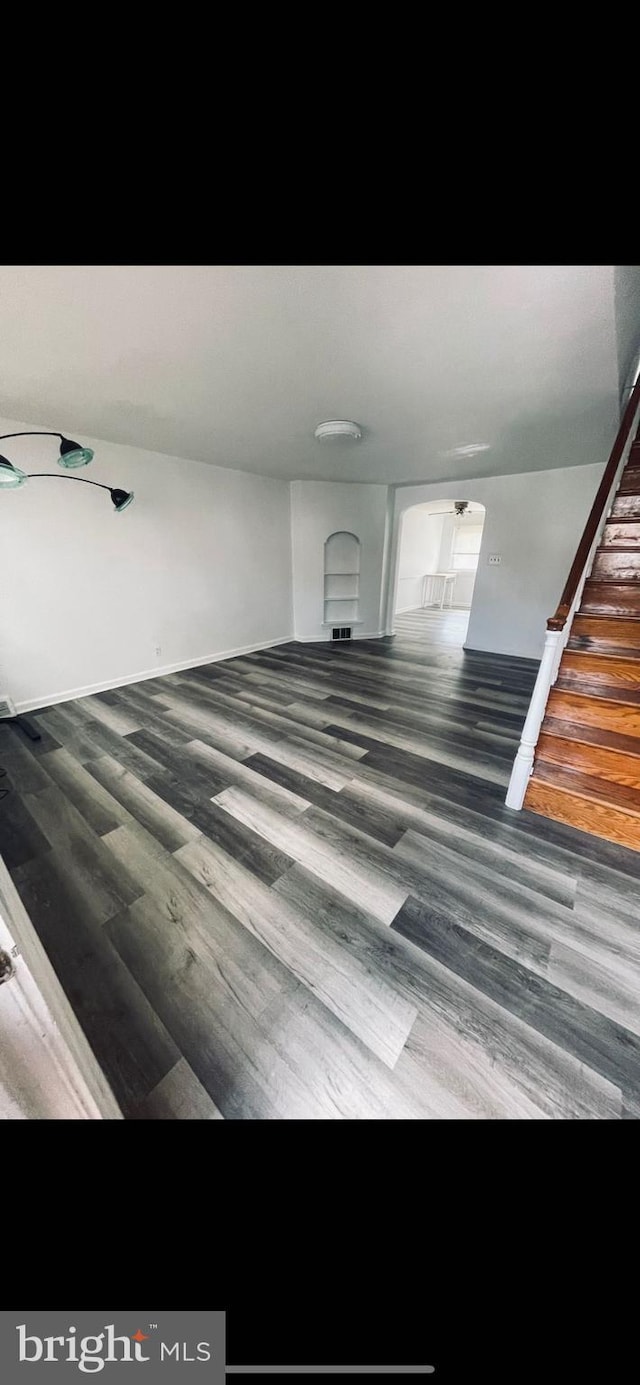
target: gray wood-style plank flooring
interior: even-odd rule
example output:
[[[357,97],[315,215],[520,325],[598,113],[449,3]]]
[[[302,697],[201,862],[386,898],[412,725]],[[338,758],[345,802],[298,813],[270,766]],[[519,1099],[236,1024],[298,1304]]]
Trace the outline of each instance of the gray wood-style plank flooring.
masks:
[[[129,1119],[623,1119],[640,1117],[640,855],[504,804],[506,785],[535,676],[536,663],[461,649],[468,613],[427,610],[398,617],[394,638],[345,644],[289,644],[35,711],[42,741],[31,743],[14,727],[0,725],[0,759],[9,793],[0,803],[0,852],[124,1113]]]

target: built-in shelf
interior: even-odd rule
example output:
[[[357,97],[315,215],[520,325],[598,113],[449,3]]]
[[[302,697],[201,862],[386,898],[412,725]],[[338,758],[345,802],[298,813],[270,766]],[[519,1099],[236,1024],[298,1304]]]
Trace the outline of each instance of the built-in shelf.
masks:
[[[323,626],[351,627],[362,623],[359,617],[359,590],[360,542],[355,534],[345,531],[337,531],[328,537],[325,543],[324,558],[324,589]],[[337,613],[334,609],[335,605],[340,608]]]

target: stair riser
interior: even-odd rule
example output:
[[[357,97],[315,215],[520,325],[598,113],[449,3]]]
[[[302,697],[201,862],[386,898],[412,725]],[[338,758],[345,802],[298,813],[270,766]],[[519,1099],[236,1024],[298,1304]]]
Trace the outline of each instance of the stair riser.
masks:
[[[640,581],[640,549],[636,552],[627,552],[607,551],[601,548],[596,556],[591,575],[594,580],[611,580],[617,582]]]
[[[628,465],[623,473],[617,494],[635,494],[640,496],[640,467],[635,459],[633,466]]]
[[[529,782],[523,807],[540,814],[640,852],[640,821],[636,815],[596,803],[532,778]]]
[[[562,766],[540,759],[536,759],[534,774],[536,780],[593,802],[601,803],[615,810],[635,814],[638,820],[638,833],[640,838],[640,792],[636,787],[621,785],[619,782],[592,775],[574,767]]]
[[[640,618],[640,584],[630,583],[626,587],[623,583],[606,582],[589,579],[585,584],[580,610],[582,614],[622,616],[634,616]]]
[[[633,521],[626,523],[609,520],[606,525],[603,535],[603,545],[607,547],[613,544],[638,545],[640,548],[640,521]]]
[[[640,790],[640,757],[629,756],[594,745],[568,741],[563,738],[541,732],[536,749],[536,763],[543,761],[549,764],[577,770],[629,788]]]
[[[552,689],[547,704],[547,716],[616,732],[634,737],[640,737],[640,709],[637,705],[608,702],[604,699],[583,697],[576,693]]]
[[[557,719],[546,713],[542,725],[542,731],[564,741],[568,740],[577,744],[582,743],[616,751],[625,755],[640,756],[640,738],[595,726],[590,726],[563,718]]]

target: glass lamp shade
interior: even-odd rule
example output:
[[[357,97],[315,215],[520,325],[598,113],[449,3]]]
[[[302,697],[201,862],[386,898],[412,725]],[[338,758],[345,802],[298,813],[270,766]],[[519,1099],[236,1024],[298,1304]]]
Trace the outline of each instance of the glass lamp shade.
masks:
[[[94,455],[93,449],[81,447],[78,443],[63,437],[60,444],[60,451],[59,464],[67,469],[71,469],[84,466],[90,463]]]
[[[110,492],[113,504],[117,513],[121,512],[131,504],[134,498],[134,492],[129,493],[120,489],[111,489]]]
[[[0,487],[5,489],[18,487],[24,484],[28,478],[26,474],[13,466],[5,457],[0,457]]]

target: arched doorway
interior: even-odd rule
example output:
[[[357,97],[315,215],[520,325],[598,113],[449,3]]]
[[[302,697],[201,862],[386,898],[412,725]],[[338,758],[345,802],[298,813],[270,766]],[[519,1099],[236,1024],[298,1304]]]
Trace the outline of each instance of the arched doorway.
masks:
[[[393,633],[406,638],[462,646],[465,641],[472,604],[486,509],[480,502],[443,499],[416,504],[404,512],[400,529],[398,567],[393,618]]]

